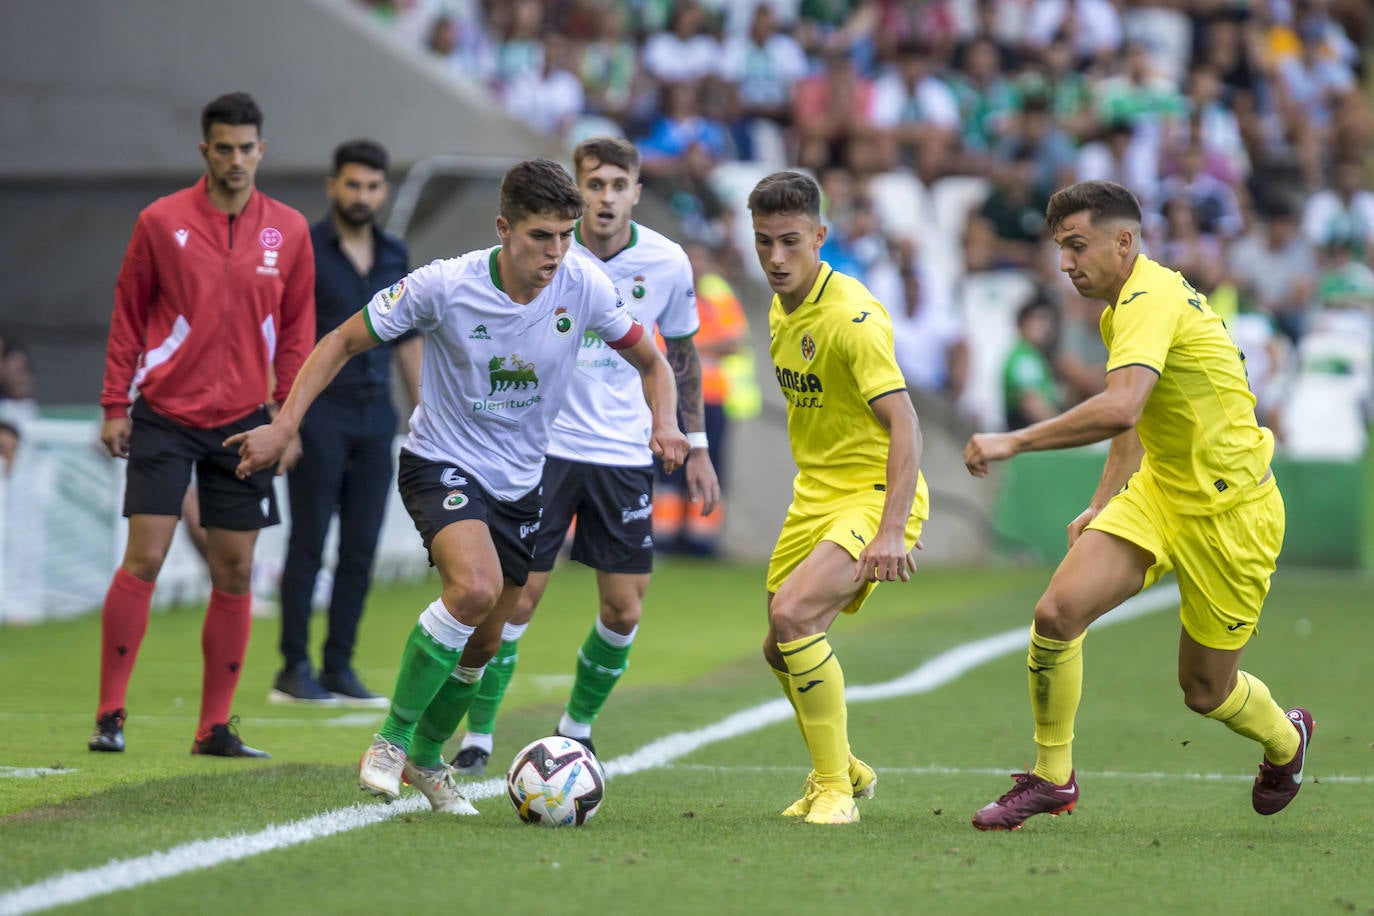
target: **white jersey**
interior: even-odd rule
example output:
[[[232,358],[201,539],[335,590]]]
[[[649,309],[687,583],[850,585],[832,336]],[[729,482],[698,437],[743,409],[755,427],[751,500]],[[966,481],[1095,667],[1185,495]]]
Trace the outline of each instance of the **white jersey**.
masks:
[[[565,404],[552,425],[548,454],[564,459],[608,466],[647,466],[653,462],[649,444],[652,420],[637,370],[595,335],[587,332],[582,339],[576,370]],[[699,327],[692,270],[683,248],[658,232],[631,222],[629,245],[603,262],[582,245],[579,224],[572,250],[605,273],[614,284],[623,302],[649,333],[656,326],[666,339],[694,336]]]
[[[497,269],[497,247],[431,263],[414,271],[388,289],[377,292],[363,310],[368,329],[378,341],[389,341],[414,328],[425,335],[419,403],[412,415],[405,448],[423,458],[460,465],[499,500],[515,500],[539,485],[551,421],[565,402],[585,333],[594,333],[600,340],[620,342],[636,325],[606,275],[582,257],[568,256],[549,284],[529,304],[517,304],[503,291]]]

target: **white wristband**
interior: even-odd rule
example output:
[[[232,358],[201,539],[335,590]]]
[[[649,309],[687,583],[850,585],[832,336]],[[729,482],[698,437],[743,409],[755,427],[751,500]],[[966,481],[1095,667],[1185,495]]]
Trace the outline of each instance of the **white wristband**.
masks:
[[[688,432],[685,434],[689,445],[689,449],[705,449],[709,447],[709,442],[707,433],[702,430],[697,432]]]

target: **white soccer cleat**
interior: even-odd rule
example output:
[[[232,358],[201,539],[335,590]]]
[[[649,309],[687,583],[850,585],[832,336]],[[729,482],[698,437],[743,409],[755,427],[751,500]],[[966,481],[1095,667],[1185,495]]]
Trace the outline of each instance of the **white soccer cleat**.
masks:
[[[421,768],[407,759],[403,763],[404,780],[421,792],[426,797],[434,811],[456,815],[479,815],[478,811],[459,789],[454,779],[454,768],[442,762],[433,768]]]
[[[407,762],[405,752],[377,734],[374,741],[361,758],[359,772],[359,789],[389,802],[394,801],[399,797],[402,774]]]

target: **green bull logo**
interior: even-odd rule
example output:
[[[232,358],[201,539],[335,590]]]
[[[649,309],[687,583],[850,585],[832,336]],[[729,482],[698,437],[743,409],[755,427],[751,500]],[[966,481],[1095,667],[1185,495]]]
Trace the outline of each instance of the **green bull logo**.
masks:
[[[489,375],[491,386],[489,396],[497,391],[522,390],[532,387],[537,388],[539,383],[533,363],[522,361],[517,354],[512,354],[510,367],[505,366],[506,357],[493,357],[489,362]]]

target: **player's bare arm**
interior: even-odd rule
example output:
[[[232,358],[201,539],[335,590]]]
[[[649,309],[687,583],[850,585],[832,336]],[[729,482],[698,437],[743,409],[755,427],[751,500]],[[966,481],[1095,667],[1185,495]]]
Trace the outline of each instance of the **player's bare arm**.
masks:
[[[983,433],[973,435],[966,446],[964,458],[967,469],[975,476],[986,476],[990,462],[1008,459],[1023,452],[1069,448],[1107,440],[1134,428],[1158,379],[1158,374],[1147,366],[1129,365],[1108,372],[1106,390],[1057,416],[1022,429],[1004,433]]]
[[[1102,510],[1110,499],[1123,488],[1130,477],[1139,467],[1145,451],[1136,430],[1132,428],[1114,437],[1096,490],[1088,507],[1067,526],[1068,546],[1072,547],[1074,543],[1091,522]]]
[[[686,432],[704,432],[705,427],[701,363],[693,338],[666,339],[666,357],[673,371],[678,392],[679,412]],[[718,505],[720,497],[720,485],[706,447],[692,449],[685,467],[685,471],[689,500],[694,503],[699,502],[702,517],[711,514]]]
[[[238,446],[241,460],[236,470],[237,475],[242,478],[277,462],[295,436],[307,409],[351,357],[376,345],[377,341],[368,330],[362,310],[321,339],[306,359],[295,379],[290,392],[272,422],[229,437],[224,444]]]
[[[645,334],[633,345],[619,352],[640,372],[645,397],[653,417],[653,427],[649,444],[652,452],[662,460],[666,472],[670,473],[684,463],[689,449],[686,437],[678,427],[676,385],[672,369],[649,335]]]
[[[923,443],[918,417],[906,390],[897,390],[880,396],[869,403],[876,417],[890,435],[886,469],[886,495],[877,533],[863,549],[856,561],[854,581],[908,581],[915,568],[914,552],[908,552],[905,543],[905,532],[917,486]]]

